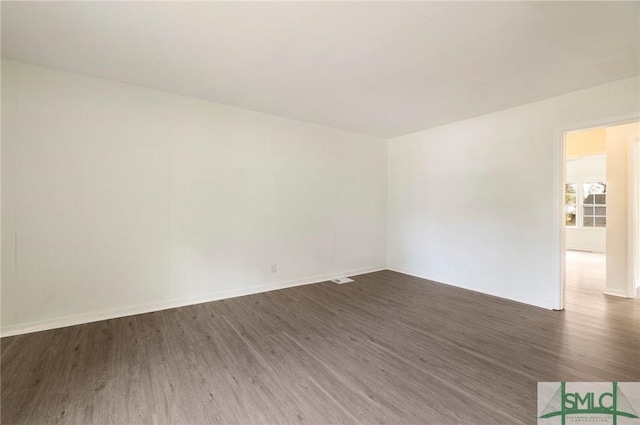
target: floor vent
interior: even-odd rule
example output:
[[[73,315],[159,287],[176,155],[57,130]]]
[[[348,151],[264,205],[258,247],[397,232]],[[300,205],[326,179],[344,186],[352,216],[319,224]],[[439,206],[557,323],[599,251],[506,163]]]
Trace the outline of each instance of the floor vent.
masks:
[[[333,283],[339,284],[343,284],[351,282],[352,282],[355,280],[345,277],[341,278],[337,278],[332,280]]]

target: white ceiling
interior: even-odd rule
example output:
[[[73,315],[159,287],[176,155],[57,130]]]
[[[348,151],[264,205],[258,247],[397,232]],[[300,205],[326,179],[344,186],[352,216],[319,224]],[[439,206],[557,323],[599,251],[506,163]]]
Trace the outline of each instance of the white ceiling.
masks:
[[[386,138],[401,135],[630,76],[640,74],[640,2],[280,2],[2,2],[2,57],[95,76]]]

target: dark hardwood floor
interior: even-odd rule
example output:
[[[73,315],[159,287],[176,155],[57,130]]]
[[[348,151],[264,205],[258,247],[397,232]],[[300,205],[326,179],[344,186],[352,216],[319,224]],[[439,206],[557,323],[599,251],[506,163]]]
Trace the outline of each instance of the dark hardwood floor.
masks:
[[[384,271],[356,277],[351,284],[322,283],[250,296],[2,339],[1,372],[1,424],[384,424],[536,424],[536,386],[538,381],[640,381],[640,302],[569,288],[566,312],[549,311],[392,272]]]

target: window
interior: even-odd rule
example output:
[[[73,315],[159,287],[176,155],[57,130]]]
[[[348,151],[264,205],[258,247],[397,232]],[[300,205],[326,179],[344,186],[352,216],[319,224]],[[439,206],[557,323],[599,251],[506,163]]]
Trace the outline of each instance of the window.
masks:
[[[566,184],[565,197],[565,217],[566,225],[574,227],[576,226],[576,200],[577,200],[576,196],[577,184],[575,183]]]
[[[595,183],[583,183],[582,187],[583,205],[583,227],[606,227],[606,183],[602,182]]]
[[[565,189],[565,220],[566,226],[575,227],[593,228],[597,227],[602,228],[606,227],[606,182],[585,182],[580,184],[576,183],[567,183]]]

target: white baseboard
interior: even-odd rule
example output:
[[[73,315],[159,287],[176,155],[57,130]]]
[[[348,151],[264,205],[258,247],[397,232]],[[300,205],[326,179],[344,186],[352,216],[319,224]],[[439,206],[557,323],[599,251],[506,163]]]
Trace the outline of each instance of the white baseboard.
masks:
[[[606,253],[605,249],[600,249],[592,247],[570,246],[572,247],[568,246],[566,248],[567,250],[578,251],[590,252],[601,253]]]
[[[153,312],[180,307],[254,294],[292,287],[323,282],[340,277],[357,275],[385,270],[385,265],[358,269],[294,280],[272,284],[266,284],[243,288],[218,292],[203,296],[179,299],[104,311],[81,314],[57,319],[26,323],[3,327],[0,333],[0,337],[5,337],[53,329],[111,319]]]
[[[550,300],[546,302],[535,301],[524,299],[523,298],[494,292],[485,288],[481,288],[473,287],[462,284],[442,282],[424,275],[396,267],[386,267],[389,270],[419,278],[428,280],[446,285],[471,291],[500,298],[533,306],[549,310],[554,310],[552,301]]]
[[[603,294],[613,296],[625,298],[627,298],[627,292],[623,290],[613,289],[608,288],[603,291]]]

